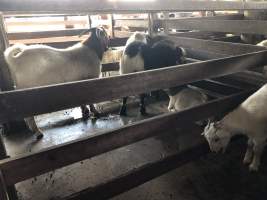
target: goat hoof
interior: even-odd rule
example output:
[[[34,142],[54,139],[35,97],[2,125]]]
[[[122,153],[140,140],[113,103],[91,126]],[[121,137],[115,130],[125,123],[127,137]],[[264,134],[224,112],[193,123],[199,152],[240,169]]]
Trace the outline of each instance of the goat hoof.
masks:
[[[94,119],[97,119],[101,117],[101,114],[97,112],[94,112],[92,116],[93,116]]]
[[[87,115],[83,115],[82,118],[83,121],[87,121],[89,118],[90,117],[89,114]]]
[[[85,111],[82,113],[82,120],[86,121],[87,120],[89,119],[90,115],[89,110]]]
[[[249,171],[252,172],[257,172],[258,170],[258,166],[256,166],[252,164],[250,164],[249,167]]]
[[[251,159],[248,158],[244,158],[243,160],[243,164],[246,165],[250,164],[251,163]]]
[[[145,108],[141,108],[140,111],[141,115],[145,116],[149,114],[147,113]]]
[[[119,116],[127,116],[127,114],[126,109],[121,109],[119,114],[121,115]]]
[[[42,133],[38,133],[36,136],[36,139],[39,140],[43,138],[43,134]]]

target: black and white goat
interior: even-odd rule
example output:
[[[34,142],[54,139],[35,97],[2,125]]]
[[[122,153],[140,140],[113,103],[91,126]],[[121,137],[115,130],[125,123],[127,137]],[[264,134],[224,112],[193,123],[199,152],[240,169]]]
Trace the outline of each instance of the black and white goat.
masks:
[[[173,42],[162,37],[149,38],[146,34],[138,33],[133,34],[128,40],[120,62],[120,74],[124,74],[147,70],[151,70],[169,66],[173,66],[178,64],[182,64],[184,60],[185,52],[182,48],[176,47]],[[146,113],[145,102],[144,103],[145,94],[140,94],[140,113],[144,116]],[[126,109],[127,97],[124,97],[122,106],[120,111],[120,115],[126,115]]]
[[[7,63],[14,83],[14,89],[28,88],[32,87],[48,85],[73,81],[76,81],[84,79],[98,78],[100,74],[101,62],[104,53],[108,48],[108,37],[106,31],[102,28],[93,28],[88,30],[90,36],[85,40],[65,49],[58,49],[43,45],[32,45],[28,46],[21,44],[15,44],[14,46],[7,48],[4,54]],[[43,137],[42,131],[38,128],[33,116],[25,119],[26,122],[31,131],[37,133],[37,138],[39,139]],[[84,104],[81,108],[83,113],[83,118],[87,118],[89,115],[89,110]],[[90,105],[90,110],[97,114],[97,112],[93,105]]]

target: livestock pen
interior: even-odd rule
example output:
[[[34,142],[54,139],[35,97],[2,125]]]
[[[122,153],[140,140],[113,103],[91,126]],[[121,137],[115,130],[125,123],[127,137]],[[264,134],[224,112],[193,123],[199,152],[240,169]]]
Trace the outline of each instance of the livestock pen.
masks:
[[[118,76],[112,76],[108,77],[12,91],[12,83],[8,72],[5,67],[1,67],[0,120],[1,124],[14,120],[20,120],[26,117],[58,111],[75,107],[85,104],[94,104],[129,96],[186,84],[199,88],[213,99],[209,102],[180,112],[162,114],[111,129],[99,131],[95,135],[83,137],[35,151],[9,157],[5,148],[5,143],[1,134],[0,163],[0,200],[18,199],[15,184],[76,163],[90,161],[95,157],[151,137],[167,134],[174,134],[180,137],[190,137],[177,152],[137,166],[119,175],[87,188],[81,188],[66,196],[54,197],[60,199],[106,199],[111,198],[151,180],[202,156],[208,154],[209,150],[207,144],[201,136],[202,128],[194,124],[194,122],[214,116],[220,115],[233,109],[265,82],[265,78],[260,72],[261,68],[267,64],[267,52],[265,48],[242,42],[240,34],[267,35],[266,20],[247,18],[243,12],[259,12],[267,9],[267,3],[263,2],[219,1],[178,1],[172,0],[138,1],[78,0],[74,1],[68,0],[57,1],[53,0],[46,1],[36,0],[1,0],[0,4],[1,20],[1,35],[0,42],[1,52],[0,65],[5,66],[3,52],[7,46],[20,40],[35,39],[64,36],[75,36],[84,30],[79,29],[22,33],[6,33],[3,17],[18,16],[49,15],[80,15],[109,14],[108,22],[111,36],[110,46],[114,48],[125,45],[129,32],[115,30],[117,26],[139,27],[139,29],[148,31],[151,36],[163,31],[176,45],[185,48],[187,53],[187,64]],[[179,12],[193,12],[195,11],[214,11],[214,16],[186,18],[170,18],[168,13]],[[115,19],[114,14],[140,13],[147,14],[145,19]],[[46,40],[42,43],[61,48],[71,45],[80,38],[74,40],[53,42]],[[102,72],[118,71],[118,59],[112,62],[108,61],[102,66]],[[218,11],[239,11],[229,14],[222,14]],[[163,17],[159,17],[158,13],[162,13]],[[37,42],[28,40],[31,44]]]

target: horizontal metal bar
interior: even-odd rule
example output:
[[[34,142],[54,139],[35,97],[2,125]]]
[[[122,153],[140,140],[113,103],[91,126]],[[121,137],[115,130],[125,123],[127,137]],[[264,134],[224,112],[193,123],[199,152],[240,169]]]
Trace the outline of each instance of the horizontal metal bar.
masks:
[[[115,149],[144,139],[158,134],[162,134],[167,131],[175,131],[176,128],[185,128],[189,123],[210,117],[211,116],[226,112],[234,108],[250,95],[252,91],[246,91],[220,99],[215,100],[199,106],[176,113],[170,113],[158,116],[138,122],[110,131],[106,131],[96,136],[80,139],[64,144],[44,149],[35,153],[28,153],[23,156],[6,159],[0,162],[0,170],[2,170],[7,186],[47,172],[68,165]]]
[[[47,1],[39,0],[0,0],[0,11],[11,13],[16,13],[20,14],[24,13],[69,13],[67,12],[76,13],[86,13],[90,12],[94,13],[99,12],[104,12],[108,13],[115,12],[136,12],[159,11],[197,11],[218,10],[216,11],[225,10],[262,10],[267,9],[267,5],[266,2],[248,2],[226,1],[190,1],[192,0],[184,1],[169,0],[159,1],[144,1],[140,2],[120,1],[108,1],[96,0],[92,1],[84,0],[63,0],[59,2],[52,0],[45,0]]]
[[[4,92],[0,93],[0,122],[4,122],[13,119],[20,119],[28,116],[32,116],[38,114],[46,113],[73,107],[88,103],[96,103],[119,98],[136,94],[140,94],[159,89],[163,89],[209,78],[213,78],[242,71],[252,67],[262,66],[267,64],[266,55],[267,57],[267,50],[259,52],[219,59],[194,63],[148,71],[100,79],[94,79],[88,80],[43,87],[13,91]]]

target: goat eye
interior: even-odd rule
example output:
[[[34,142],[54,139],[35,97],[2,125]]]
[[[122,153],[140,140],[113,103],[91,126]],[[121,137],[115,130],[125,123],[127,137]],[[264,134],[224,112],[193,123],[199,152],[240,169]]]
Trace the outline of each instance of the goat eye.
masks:
[[[219,140],[219,138],[215,138],[214,141],[214,142],[218,142]]]

